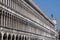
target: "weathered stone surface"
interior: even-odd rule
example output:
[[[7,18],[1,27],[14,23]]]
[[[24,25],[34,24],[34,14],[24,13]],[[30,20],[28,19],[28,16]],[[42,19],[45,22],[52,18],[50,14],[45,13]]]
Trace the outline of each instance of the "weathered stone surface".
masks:
[[[38,7],[34,4],[32,0],[27,0],[29,1],[23,0],[0,0],[0,40],[24,40],[22,39],[29,40],[55,40],[56,31],[55,30],[55,26],[53,22],[52,24],[52,20],[51,22],[50,18],[47,17]]]

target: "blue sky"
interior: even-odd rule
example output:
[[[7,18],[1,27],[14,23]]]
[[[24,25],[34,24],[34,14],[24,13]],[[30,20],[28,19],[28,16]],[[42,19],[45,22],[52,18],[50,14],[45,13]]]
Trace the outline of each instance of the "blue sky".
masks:
[[[60,0],[33,0],[41,9],[47,16],[51,18],[51,14],[53,14],[54,18],[56,18],[57,22],[57,29],[60,30]]]

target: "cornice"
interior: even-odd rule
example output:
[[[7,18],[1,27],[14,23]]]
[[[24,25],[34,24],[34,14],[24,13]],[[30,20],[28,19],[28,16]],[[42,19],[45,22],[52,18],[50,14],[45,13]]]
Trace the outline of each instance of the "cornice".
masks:
[[[39,13],[35,13],[37,14],[40,15],[38,14],[42,15],[47,21],[49,21],[54,27],[55,25],[48,16],[45,15],[42,11],[33,1],[34,0],[18,0],[21,1],[23,5],[21,6],[27,6],[28,3],[34,10],[38,12]],[[27,4],[24,4],[25,1]],[[27,8],[29,7],[24,7]],[[29,10],[31,9],[30,7]],[[23,3],[23,1],[24,1],[24,2]],[[19,5],[19,2],[18,3]],[[33,10],[32,9],[32,11],[33,11]]]
[[[44,12],[32,1],[34,0],[22,0],[26,2],[32,7],[40,14],[48,21],[52,24],[54,25],[54,24],[48,16],[44,14]]]
[[[24,0],[22,1],[26,2]],[[42,15],[43,17],[45,16],[43,15]],[[49,21],[48,19],[47,21]],[[27,7],[27,4],[26,5]],[[32,11],[33,11],[33,10],[32,9]],[[41,14],[42,14],[42,13],[41,12]],[[46,20],[46,17],[45,18]],[[53,23],[53,25],[54,25],[54,24]]]

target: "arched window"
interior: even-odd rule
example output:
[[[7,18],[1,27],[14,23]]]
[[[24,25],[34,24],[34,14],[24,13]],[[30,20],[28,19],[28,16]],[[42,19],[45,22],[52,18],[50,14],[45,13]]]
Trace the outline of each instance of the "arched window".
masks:
[[[12,37],[12,40],[16,39],[15,38],[14,34]]]
[[[3,40],[7,40],[7,35],[6,32],[3,36]]]
[[[9,33],[8,38],[8,40],[11,40],[11,35]]]
[[[2,34],[0,32],[0,40],[2,39]]]
[[[16,37],[16,40],[18,40],[18,34]]]

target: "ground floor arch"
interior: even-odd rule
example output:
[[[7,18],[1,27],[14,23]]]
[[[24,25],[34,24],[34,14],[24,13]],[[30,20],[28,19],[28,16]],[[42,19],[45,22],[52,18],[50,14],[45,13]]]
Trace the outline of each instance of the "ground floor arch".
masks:
[[[19,40],[19,38],[17,34],[16,36],[16,40]]]
[[[3,40],[7,40],[7,33],[4,33],[3,38]]]
[[[13,35],[12,38],[12,40],[16,39],[15,38],[15,35]]]
[[[8,40],[11,40],[11,34],[8,35]]]
[[[2,40],[2,33],[0,31],[0,40]]]

